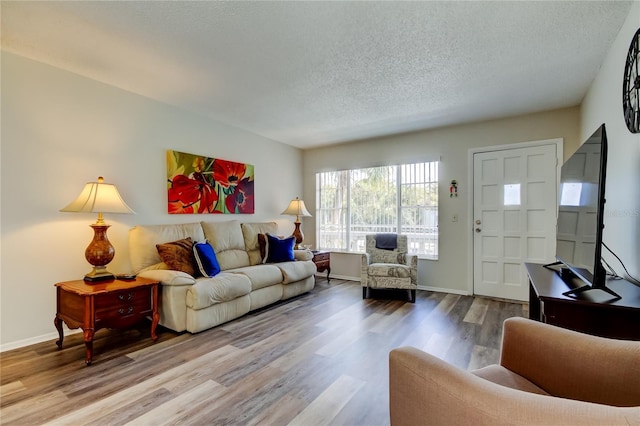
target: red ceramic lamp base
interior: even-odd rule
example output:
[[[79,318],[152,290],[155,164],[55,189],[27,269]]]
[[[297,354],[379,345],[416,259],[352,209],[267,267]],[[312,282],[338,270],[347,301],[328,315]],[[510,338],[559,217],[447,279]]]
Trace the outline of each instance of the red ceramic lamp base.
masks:
[[[111,244],[107,237],[107,229],[111,226],[104,224],[92,224],[91,226],[94,230],[94,238],[85,251],[85,258],[93,266],[93,270],[84,276],[84,280],[89,281],[99,281],[103,280],[114,279],[114,275],[106,269],[106,265],[113,260],[115,253],[115,249]]]
[[[293,223],[295,223],[295,227],[294,231],[292,235],[293,236],[295,237],[295,242],[294,249],[297,250],[300,248],[300,244],[303,242],[304,236],[303,232],[300,228],[301,222],[297,221]]]

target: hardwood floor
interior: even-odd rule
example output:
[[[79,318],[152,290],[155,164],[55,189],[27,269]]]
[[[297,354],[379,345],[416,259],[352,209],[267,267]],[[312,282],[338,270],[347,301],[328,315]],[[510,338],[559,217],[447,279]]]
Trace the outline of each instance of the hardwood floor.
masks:
[[[58,350],[54,340],[1,353],[0,422],[4,425],[46,424],[59,425],[157,425],[161,424],[326,425],[388,425],[388,353],[393,348],[407,345],[417,347],[434,354],[463,369],[471,369],[497,362],[503,319],[514,316],[528,316],[528,305],[459,295],[418,291],[416,304],[380,298],[363,300],[359,283],[318,277],[315,289],[306,295],[249,314],[234,321],[194,335],[158,328],[159,339],[155,344],[150,340],[148,323],[129,331],[103,330],[96,333],[93,366],[84,366],[85,351],[81,334],[66,336],[62,350]]]

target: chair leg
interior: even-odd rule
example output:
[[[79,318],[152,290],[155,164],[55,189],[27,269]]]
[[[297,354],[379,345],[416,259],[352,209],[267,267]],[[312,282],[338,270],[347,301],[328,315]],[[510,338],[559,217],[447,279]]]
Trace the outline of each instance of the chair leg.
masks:
[[[410,290],[409,289],[410,295],[410,301],[411,303],[415,303],[416,301],[416,290],[414,289]]]
[[[366,299],[367,298],[368,288],[369,287],[364,287],[362,288],[363,290],[363,299]]]

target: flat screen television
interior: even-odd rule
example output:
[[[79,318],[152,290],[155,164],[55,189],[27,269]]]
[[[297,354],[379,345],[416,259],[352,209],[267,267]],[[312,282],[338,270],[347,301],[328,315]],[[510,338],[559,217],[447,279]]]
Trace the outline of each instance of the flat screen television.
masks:
[[[606,272],[601,261],[602,245],[602,238],[604,226],[605,188],[607,161],[607,138],[605,126],[603,123],[587,141],[563,164],[561,171],[556,236],[556,262],[545,266],[562,265],[561,274],[578,277],[582,281],[583,285],[565,292],[567,296],[575,296],[585,291],[596,289],[603,290],[619,300],[620,296],[606,286]]]

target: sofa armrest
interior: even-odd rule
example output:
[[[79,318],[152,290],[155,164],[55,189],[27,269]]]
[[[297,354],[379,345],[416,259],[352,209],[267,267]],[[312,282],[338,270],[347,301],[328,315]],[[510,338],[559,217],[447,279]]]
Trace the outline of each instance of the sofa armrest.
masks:
[[[449,364],[436,357],[415,348],[404,347],[392,350],[389,356],[389,388],[390,418],[392,426],[435,425],[475,425],[536,424],[555,425],[578,424],[584,425],[603,424],[636,424],[640,419],[640,409],[613,407],[534,394],[508,388],[485,380]]]
[[[303,261],[312,260],[313,258],[313,253],[309,250],[304,249],[302,250],[294,250],[294,258],[299,261]]]
[[[406,254],[405,257],[405,264],[411,268],[413,269],[417,269],[418,261],[418,255],[414,254]]]
[[[410,267],[411,280],[412,284],[417,287],[417,277],[418,259],[418,255],[412,254],[406,254],[405,257],[405,261],[406,265]]]
[[[370,265],[370,255],[367,253],[363,253],[361,259],[361,286],[366,287],[368,283],[368,272],[367,274],[369,263]]]
[[[138,274],[139,278],[140,277],[146,278],[158,281],[163,285],[174,286],[191,285],[195,284],[196,280],[190,275],[186,273],[180,271],[170,270],[162,270],[158,269],[156,270],[147,270]]]
[[[500,365],[526,378],[552,395],[603,404],[622,406],[640,406],[640,342],[624,341],[593,336],[523,318],[509,318],[504,323]]]

